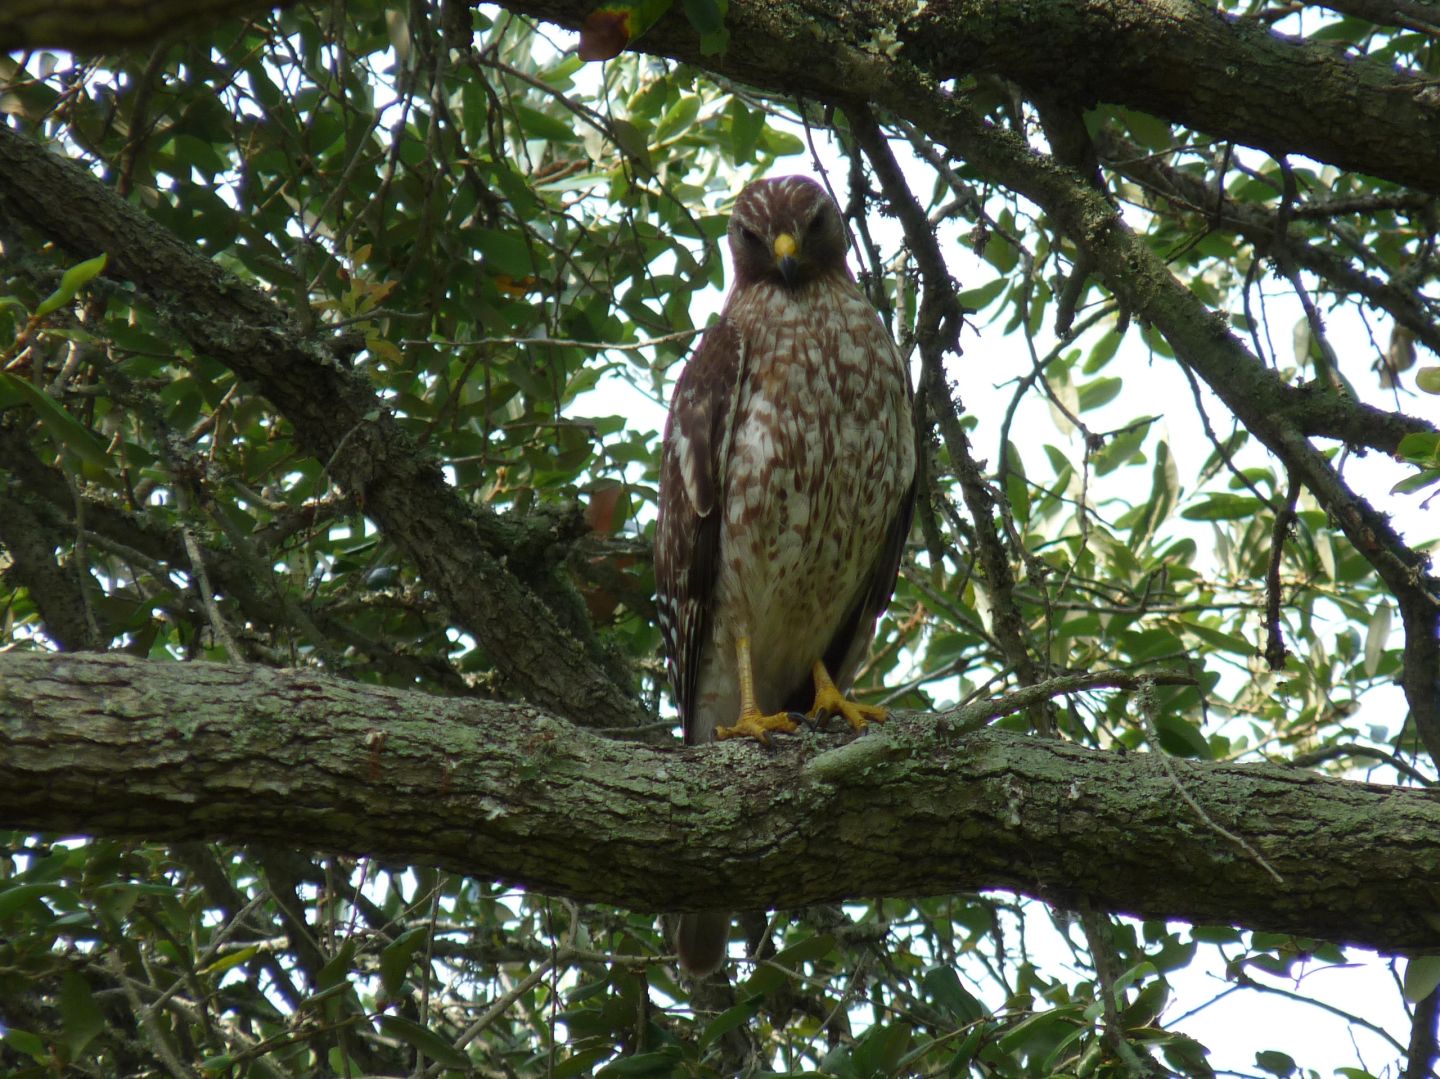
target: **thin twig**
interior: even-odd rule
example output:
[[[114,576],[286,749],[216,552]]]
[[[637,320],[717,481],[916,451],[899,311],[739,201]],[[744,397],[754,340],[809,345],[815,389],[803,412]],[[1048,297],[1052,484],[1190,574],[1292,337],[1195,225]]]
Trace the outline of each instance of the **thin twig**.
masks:
[[[1266,576],[1266,643],[1264,654],[1270,670],[1279,671],[1285,669],[1287,653],[1280,624],[1281,599],[1281,566],[1285,544],[1296,519],[1295,509],[1300,489],[1299,481],[1292,472],[1285,504],[1275,516],[1271,536],[1271,547]]]
[[[1207,827],[1233,844],[1264,869],[1277,883],[1285,884],[1283,876],[1244,838],[1228,830],[1215,821],[1195,799],[1176,772],[1168,754],[1161,748],[1156,723],[1157,706],[1154,697],[1154,687],[1158,681],[1147,676],[1140,680],[1138,697],[1142,719],[1142,730],[1151,752],[1158,760],[1182,800]]]
[[[636,342],[613,342],[589,341],[544,337],[494,337],[478,339],[440,339],[426,338],[404,339],[399,343],[404,346],[424,346],[456,348],[472,348],[502,346],[525,347],[570,347],[593,351],[637,351],[668,343],[689,339],[704,332],[705,326],[678,331]]]

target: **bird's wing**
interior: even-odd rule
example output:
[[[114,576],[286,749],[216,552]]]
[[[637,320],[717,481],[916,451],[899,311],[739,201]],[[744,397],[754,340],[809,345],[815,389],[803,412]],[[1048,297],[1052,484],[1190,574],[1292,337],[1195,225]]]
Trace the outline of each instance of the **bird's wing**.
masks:
[[[655,553],[659,621],[669,663],[671,682],[688,744],[693,741],[696,694],[712,596],[719,565],[726,467],[744,370],[744,341],[731,320],[723,318],[708,329],[677,382],[664,434]]]
[[[869,648],[876,621],[887,609],[892,596],[913,518],[917,483],[913,478],[895,508],[883,544],[870,568],[855,603],[840,624],[825,652],[824,662],[833,679],[842,690],[848,689]]]

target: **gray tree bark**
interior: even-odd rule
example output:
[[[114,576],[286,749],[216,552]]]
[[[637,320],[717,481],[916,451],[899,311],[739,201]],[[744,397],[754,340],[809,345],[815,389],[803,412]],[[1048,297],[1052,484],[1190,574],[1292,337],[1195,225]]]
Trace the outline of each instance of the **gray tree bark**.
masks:
[[[114,655],[0,654],[0,827],[174,841],[202,839],[274,843],[441,867],[554,893],[641,909],[790,907],[849,898],[1003,888],[1066,906],[1280,931],[1397,951],[1440,948],[1440,798],[1433,792],[1342,781],[1281,767],[1171,761],[969,728],[996,709],[898,718],[851,741],[816,732],[786,739],[771,753],[752,743],[692,748],[644,746],[607,740],[531,706],[445,699],[356,685],[305,672],[207,664],[163,664]]]
[[[703,57],[703,65],[757,85],[830,99],[837,91],[904,112],[905,88],[879,80],[869,87],[845,82],[855,55],[872,57],[876,74],[898,62],[927,80],[933,92],[950,79],[991,72],[1015,82],[1031,96],[1041,93],[1087,105],[1101,101],[1132,106],[1214,136],[1277,154],[1298,154],[1440,193],[1440,97],[1428,80],[1381,63],[1286,38],[1256,20],[1227,18],[1199,0],[932,0],[927,4],[881,0],[730,0],[726,20],[734,41],[745,42],[720,57]],[[202,3],[72,0],[11,0],[0,14],[0,51],[43,46],[100,51],[139,46],[223,16],[262,13],[278,5],[272,0],[206,0]],[[637,46],[686,60],[699,59],[698,39],[677,4]],[[513,0],[507,8],[575,28],[597,7],[594,0]],[[1341,6],[1378,21],[1413,27],[1415,20],[1400,5],[1355,5]]]

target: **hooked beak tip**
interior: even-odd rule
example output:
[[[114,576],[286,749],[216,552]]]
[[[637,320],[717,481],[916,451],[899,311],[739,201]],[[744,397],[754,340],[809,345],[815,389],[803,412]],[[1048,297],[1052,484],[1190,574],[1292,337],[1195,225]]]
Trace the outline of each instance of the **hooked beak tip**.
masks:
[[[798,261],[792,256],[786,255],[777,259],[777,266],[782,278],[787,286],[793,287],[797,282],[799,267]]]

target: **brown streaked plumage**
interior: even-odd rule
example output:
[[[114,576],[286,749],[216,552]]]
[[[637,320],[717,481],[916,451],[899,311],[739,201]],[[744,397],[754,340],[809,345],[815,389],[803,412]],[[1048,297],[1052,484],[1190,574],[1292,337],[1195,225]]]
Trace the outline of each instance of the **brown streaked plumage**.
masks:
[[[787,712],[842,713],[856,729],[884,713],[843,699],[892,593],[913,510],[915,466],[908,373],[902,358],[845,264],[845,234],[838,207],[817,184],[801,176],[752,182],[738,195],[728,230],[736,273],[719,321],[709,328],[676,385],[664,438],[655,556],[660,625],[687,745],[743,734],[765,742],[770,731],[794,730]],[[683,916],[676,943],[686,970],[707,973],[723,960],[729,917],[709,912]]]

